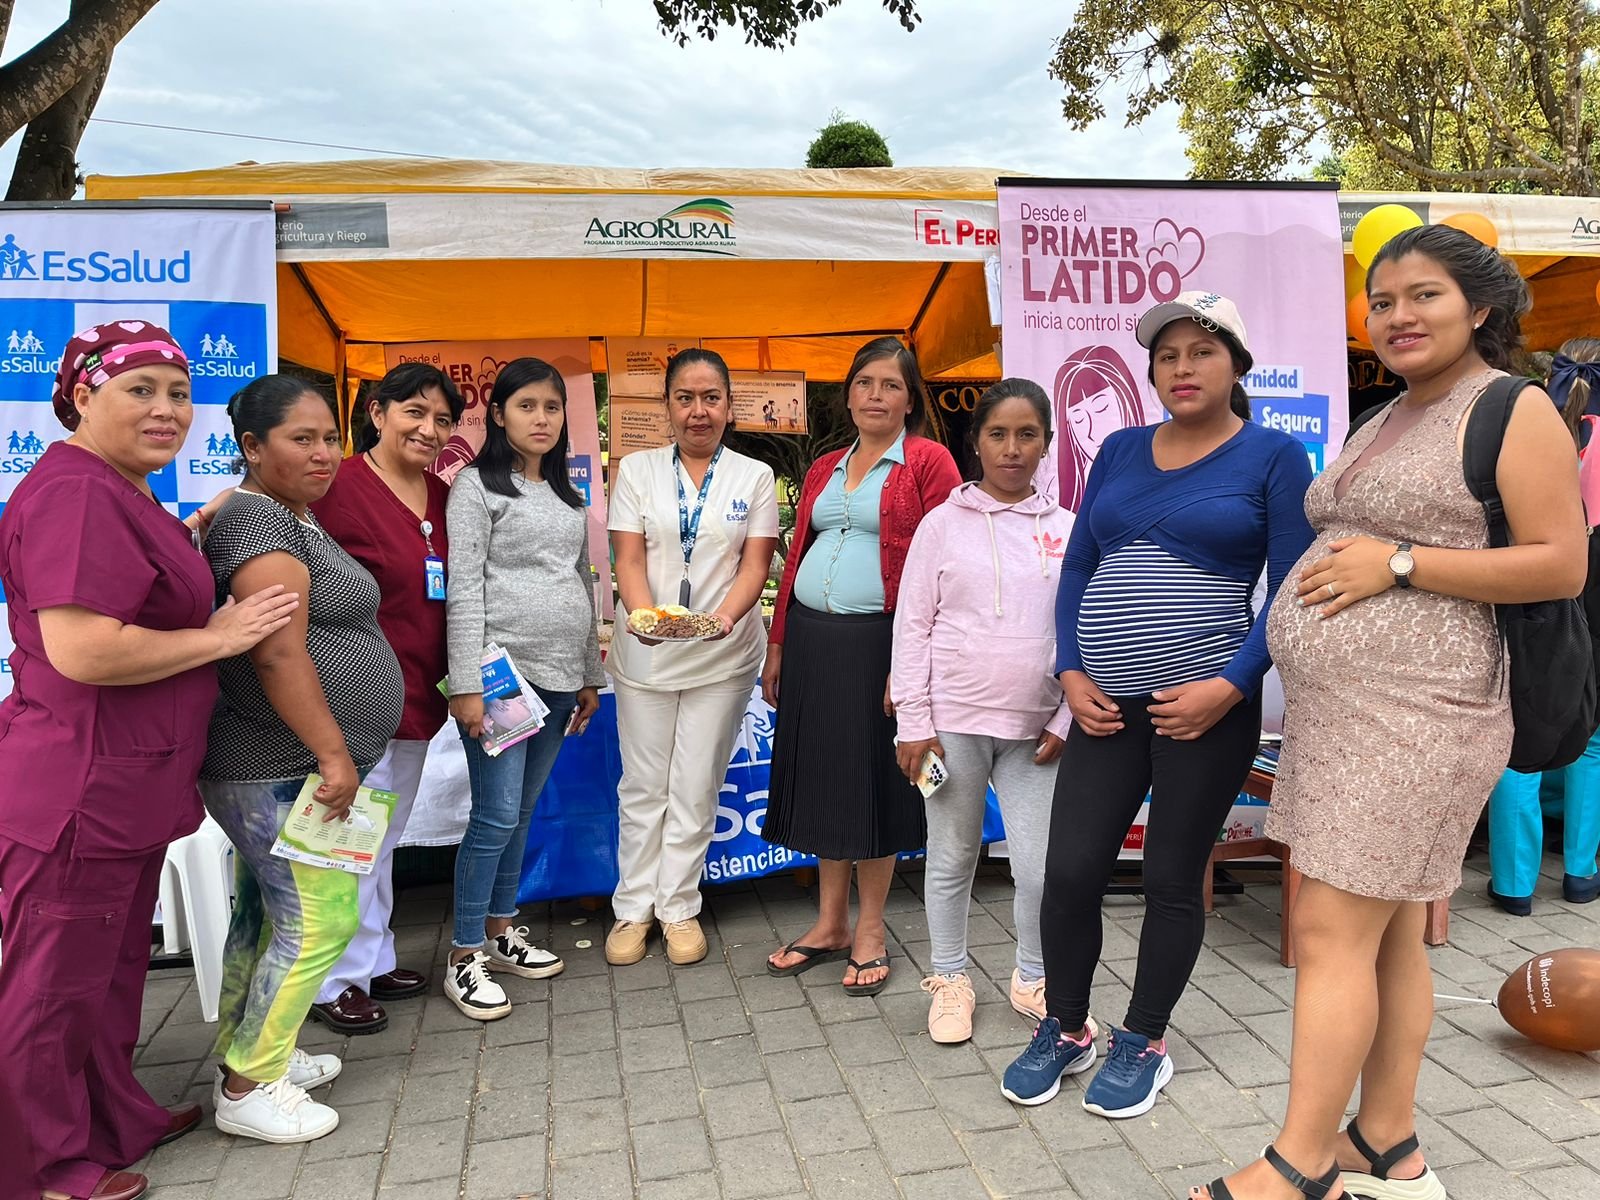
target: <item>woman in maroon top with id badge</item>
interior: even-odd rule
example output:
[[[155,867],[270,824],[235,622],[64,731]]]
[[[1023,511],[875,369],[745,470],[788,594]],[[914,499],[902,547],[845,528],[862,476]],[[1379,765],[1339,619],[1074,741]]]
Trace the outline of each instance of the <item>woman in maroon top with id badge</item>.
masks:
[[[214,662],[243,652],[286,624],[299,598],[273,586],[214,612],[212,577],[192,538],[207,514],[181,522],[156,503],[147,477],[174,461],[193,418],[187,360],[165,329],[128,319],[85,330],[67,344],[52,396],[55,413],[72,436],[50,446],[14,492],[0,520],[0,572],[15,649],[9,659],[14,685],[0,715],[0,916],[5,930],[0,968],[0,1197],[133,1199],[147,1190],[145,1176],[124,1170],[158,1145],[193,1130],[202,1118],[197,1104],[169,1110],[156,1103],[132,1073],[160,874],[168,842],[195,831],[203,817],[196,785],[217,684]]]
[[[445,629],[447,540],[445,519],[448,485],[428,470],[460,421],[464,405],[458,389],[438,368],[424,363],[405,363],[388,372],[368,398],[368,422],[357,434],[355,455],[343,464],[325,498],[310,507],[325,530],[377,580],[382,597],[376,620],[400,662],[405,688],[405,706],[400,728],[363,784],[396,794],[398,801],[374,871],[359,878],[360,929],[322,986],[310,1016],[344,1034],[377,1033],[389,1020],[381,1002],[419,995],[428,988],[426,975],[398,967],[390,923],[394,900],[392,861],[418,791],[429,742],[447,720],[447,701],[436,685],[447,673]]]

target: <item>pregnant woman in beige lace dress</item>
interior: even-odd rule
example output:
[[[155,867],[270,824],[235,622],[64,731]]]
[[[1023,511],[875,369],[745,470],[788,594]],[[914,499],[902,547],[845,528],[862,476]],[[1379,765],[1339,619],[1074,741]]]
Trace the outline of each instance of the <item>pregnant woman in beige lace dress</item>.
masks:
[[[1585,582],[1584,525],[1569,434],[1545,393],[1528,386],[1516,401],[1496,470],[1514,545],[1490,550],[1483,510],[1463,483],[1461,447],[1465,418],[1486,386],[1506,371],[1519,347],[1528,291],[1513,266],[1495,252],[1449,226],[1426,226],[1401,234],[1379,251],[1368,274],[1369,331],[1381,360],[1407,383],[1407,393],[1360,429],[1306,495],[1307,515],[1317,535],[1272,607],[1267,640],[1283,679],[1286,703],[1284,754],[1266,832],[1291,845],[1294,865],[1307,875],[1294,909],[1292,934],[1298,959],[1290,1091],[1284,1129],[1266,1159],[1191,1195],[1219,1200],[1321,1200],[1351,1193],[1376,1200],[1443,1200],[1445,1187],[1424,1163],[1415,1138],[1414,1095],[1432,1015],[1432,983],[1423,941],[1425,903],[1455,890],[1468,837],[1509,755],[1512,730],[1492,605],[1574,596]],[[1359,1077],[1361,1093],[1358,1117],[1343,1134],[1338,1127]]]

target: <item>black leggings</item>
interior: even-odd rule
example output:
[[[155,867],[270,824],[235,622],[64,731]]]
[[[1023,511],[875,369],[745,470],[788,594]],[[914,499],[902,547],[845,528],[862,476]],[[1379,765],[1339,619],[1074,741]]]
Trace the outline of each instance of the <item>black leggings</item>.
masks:
[[[1148,791],[1153,797],[1143,848],[1143,891],[1146,904],[1133,994],[1124,1028],[1155,1040],[1163,1039],[1173,1009],[1187,985],[1204,936],[1203,883],[1212,847],[1248,773],[1259,742],[1261,703],[1258,696],[1239,703],[1198,739],[1183,742],[1156,735],[1146,708],[1151,697],[1116,698],[1125,728],[1109,736],[1095,738],[1074,725],[1060,760],[1054,797],[1041,916],[1048,1011],[1069,1033],[1082,1027],[1089,1012],[1091,982],[1102,948],[1101,903],[1126,835]]]

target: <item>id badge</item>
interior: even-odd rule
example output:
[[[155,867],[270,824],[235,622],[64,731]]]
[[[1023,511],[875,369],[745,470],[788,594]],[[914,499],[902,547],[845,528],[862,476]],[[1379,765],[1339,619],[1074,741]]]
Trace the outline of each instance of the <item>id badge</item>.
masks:
[[[437,557],[431,556],[424,559],[426,598],[432,601],[442,601],[446,599],[446,579],[444,561]]]

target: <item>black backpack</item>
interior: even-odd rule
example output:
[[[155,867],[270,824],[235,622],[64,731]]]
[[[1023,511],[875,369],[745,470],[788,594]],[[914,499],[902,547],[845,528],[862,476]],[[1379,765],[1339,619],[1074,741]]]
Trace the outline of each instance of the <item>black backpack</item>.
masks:
[[[1509,662],[1509,692],[1515,731],[1508,766],[1526,774],[1568,766],[1582,754],[1600,722],[1596,684],[1600,674],[1600,647],[1594,636],[1600,625],[1591,621],[1600,605],[1600,576],[1596,570],[1597,543],[1591,529],[1588,540],[1589,573],[1580,598],[1496,606],[1497,621]],[[1511,540],[1495,475],[1498,459],[1516,397],[1531,381],[1520,377],[1501,377],[1486,387],[1468,418],[1463,451],[1463,471],[1467,487],[1484,506],[1491,547],[1506,547]]]
[[[1529,774],[1567,766],[1581,755],[1600,723],[1600,541],[1591,529],[1588,539],[1588,577],[1580,598],[1496,606],[1497,623],[1510,666],[1509,692],[1515,730],[1508,767]],[[1464,438],[1463,475],[1468,489],[1484,506],[1491,548],[1505,547],[1511,542],[1496,478],[1497,462],[1515,400],[1530,380],[1515,376],[1498,378],[1487,387],[1470,413]],[[1352,423],[1346,438],[1395,402],[1391,401],[1365,410]]]

